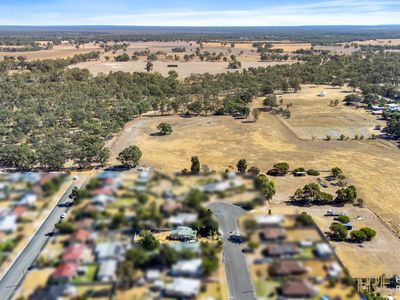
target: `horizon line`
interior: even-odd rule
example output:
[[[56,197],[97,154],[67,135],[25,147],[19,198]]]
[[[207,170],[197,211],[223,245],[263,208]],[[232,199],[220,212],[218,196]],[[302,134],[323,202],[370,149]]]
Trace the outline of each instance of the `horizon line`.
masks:
[[[208,26],[200,25],[142,25],[115,25],[109,24],[85,25],[81,25],[77,24],[71,25],[18,25],[10,25],[0,24],[0,27],[147,27],[152,28],[150,27],[166,28],[170,27],[193,28],[257,28],[280,27],[342,27],[371,27],[376,26],[380,27],[389,26],[400,26],[400,22],[395,24],[332,24],[314,25],[310,24],[298,25],[253,25],[245,26],[223,25],[212,25]]]

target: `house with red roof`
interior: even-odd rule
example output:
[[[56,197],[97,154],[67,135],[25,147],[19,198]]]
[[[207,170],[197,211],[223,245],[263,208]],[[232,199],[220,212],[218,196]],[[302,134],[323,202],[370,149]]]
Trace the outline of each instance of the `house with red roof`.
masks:
[[[111,187],[105,186],[107,187],[100,187],[95,189],[90,192],[91,196],[95,196],[102,195],[109,196],[113,195],[114,189]]]
[[[21,217],[26,211],[26,207],[22,206],[15,206],[12,210],[12,214],[18,217]]]
[[[53,273],[52,272],[51,278],[58,281],[67,281],[73,278],[77,273],[79,266],[78,264],[73,262],[68,262],[70,263],[62,263],[57,267]]]
[[[90,262],[94,259],[93,258],[90,251],[85,245],[81,244],[74,244],[66,248],[64,253],[62,256],[62,261],[65,262],[78,262],[76,263]]]
[[[78,243],[84,244],[87,242],[91,235],[91,233],[86,230],[82,229],[76,229],[71,236],[70,241],[71,244],[80,244]]]

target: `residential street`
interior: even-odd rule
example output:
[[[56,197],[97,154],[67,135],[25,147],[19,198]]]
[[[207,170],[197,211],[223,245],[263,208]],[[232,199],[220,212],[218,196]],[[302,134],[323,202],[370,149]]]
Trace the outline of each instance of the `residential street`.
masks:
[[[56,223],[58,223],[62,214],[66,212],[67,208],[59,205],[71,201],[68,197],[75,186],[81,187],[86,181],[89,175],[82,175],[77,181],[73,181],[68,188],[63,194],[47,218],[37,231],[33,238],[29,242],[1,279],[0,284],[0,294],[2,300],[7,300],[11,299],[15,292],[19,287],[23,280],[29,268],[33,263],[50,238],[51,234],[54,230]]]
[[[239,244],[229,241],[229,232],[236,232],[239,234],[236,222],[236,218],[245,213],[246,211],[234,205],[221,202],[214,202],[209,205],[209,207],[213,212],[218,220],[219,226],[222,231],[223,251],[223,259],[228,287],[229,299],[242,300],[252,300],[256,299],[254,290],[251,281],[250,275],[248,271],[246,260],[244,255],[241,251],[243,247]]]

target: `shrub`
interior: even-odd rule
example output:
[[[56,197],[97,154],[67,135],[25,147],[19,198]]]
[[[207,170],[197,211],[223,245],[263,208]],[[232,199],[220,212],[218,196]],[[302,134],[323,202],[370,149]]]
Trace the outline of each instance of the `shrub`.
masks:
[[[305,168],[301,167],[295,169],[291,172],[294,174],[298,173],[299,172],[306,172]]]
[[[191,159],[191,173],[194,174],[198,174],[200,171],[200,162],[197,156],[193,156]]]
[[[368,241],[372,240],[372,238],[376,236],[376,231],[368,227],[364,227],[359,230],[365,233],[364,234],[366,235]]]
[[[338,241],[343,241],[347,238],[348,232],[346,228],[346,227],[339,223],[332,223],[329,229],[331,230],[331,238]]]
[[[142,230],[139,235],[141,236],[140,244],[144,249],[148,251],[152,251],[158,248],[159,246],[159,242],[150,231]]]
[[[237,164],[237,168],[240,173],[243,174],[246,172],[247,168],[247,161],[244,159],[240,159]]]
[[[168,123],[162,122],[164,123],[160,123],[157,127],[157,128],[160,132],[161,135],[170,135],[172,132],[172,126]]]
[[[274,165],[273,164],[273,169],[272,169],[267,172],[268,175],[277,176],[283,176],[287,174],[289,170],[289,164],[285,162],[281,162]]]
[[[244,202],[239,202],[234,204],[238,206],[239,206],[245,210],[249,210],[247,211],[253,210],[256,206],[256,202],[254,201],[248,201]]]
[[[343,224],[345,224],[349,223],[350,219],[348,216],[342,215],[338,217],[337,216],[336,220]]]
[[[319,171],[312,169],[308,169],[307,172],[308,175],[313,176],[318,176],[320,175]]]
[[[272,198],[273,194],[274,196],[276,191],[275,189],[275,185],[273,181],[268,179],[265,175],[258,175],[254,180],[254,184],[255,188],[261,192],[266,199],[268,199]]]
[[[361,243],[367,240],[367,236],[364,232],[360,230],[355,230],[357,231],[352,231],[350,235],[352,240],[357,243]]]
[[[301,214],[296,217],[296,223],[300,225],[310,227],[308,226],[313,226],[315,224],[313,218],[305,212],[302,212]]]
[[[71,233],[75,231],[75,225],[69,222],[60,222],[55,225],[55,228],[62,234],[67,234]]]
[[[253,176],[257,176],[260,172],[260,171],[257,167],[253,166],[254,167],[250,167],[247,172]]]

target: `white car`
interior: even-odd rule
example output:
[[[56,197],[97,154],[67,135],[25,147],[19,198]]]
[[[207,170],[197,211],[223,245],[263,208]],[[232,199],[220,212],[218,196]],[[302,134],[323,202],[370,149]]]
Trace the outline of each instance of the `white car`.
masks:
[[[65,213],[63,213],[60,217],[61,219],[65,218]]]
[[[73,175],[73,180],[77,180],[79,178],[76,174],[74,177]]]

